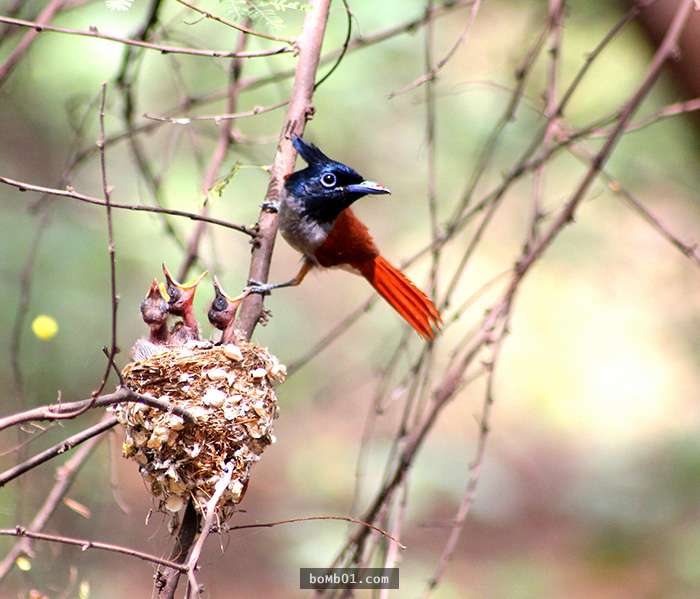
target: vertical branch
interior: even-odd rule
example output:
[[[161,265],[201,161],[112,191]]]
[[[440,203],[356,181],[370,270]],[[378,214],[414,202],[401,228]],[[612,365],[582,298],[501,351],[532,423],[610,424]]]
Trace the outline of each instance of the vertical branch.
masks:
[[[111,341],[105,373],[98,389],[93,393],[93,397],[100,395],[104,389],[115,357],[119,350],[117,346],[117,314],[119,298],[117,294],[116,281],[116,258],[112,216],[111,195],[111,189],[108,184],[106,167],[105,146],[105,126],[104,122],[106,98],[106,83],[102,84],[99,116],[100,130],[98,144],[100,160],[101,180],[105,203],[110,271],[111,315]]]
[[[289,138],[291,133],[303,133],[306,121],[313,115],[312,101],[315,79],[329,11],[330,0],[314,0],[310,9],[305,18],[303,30],[298,42],[299,55],[291,97],[285,123],[280,136],[271,170],[271,176],[266,195],[266,201],[275,201],[280,195],[284,175],[289,173],[293,169],[296,155]],[[262,209],[258,222],[258,236],[253,248],[249,273],[249,279],[265,283],[268,279],[270,267],[278,225],[276,214]],[[263,297],[258,294],[251,294],[244,300],[239,313],[238,326],[247,338],[251,337],[263,310]]]
[[[188,597],[193,597],[197,599],[200,597],[200,591],[199,584],[196,579],[196,571],[203,547],[206,540],[213,527],[218,503],[226,490],[231,480],[234,470],[234,463],[227,463],[224,467],[225,473],[216,484],[214,492],[212,496],[205,506],[205,514],[202,526],[202,530],[193,547],[187,565],[189,589]]]
[[[565,0],[549,0],[550,38],[550,44],[549,49],[550,59],[547,77],[547,85],[544,96],[545,105],[544,112],[547,123],[542,144],[545,151],[549,146],[556,132],[560,116],[557,112],[557,86],[560,60],[562,29],[562,23],[565,7]],[[544,215],[542,205],[544,186],[544,162],[533,172],[533,212],[531,220],[528,244],[536,242],[540,222]]]
[[[427,175],[427,190],[431,236],[433,242],[439,237],[440,231],[438,226],[437,207],[436,158],[436,109],[434,91],[435,78],[431,77],[426,82],[425,90],[426,110]],[[426,72],[433,73],[435,68],[433,56],[434,50],[434,19],[430,18],[426,24],[424,53]],[[436,244],[431,252],[432,260],[430,274],[430,285],[431,295],[434,299],[437,295],[440,249]],[[434,0],[428,0],[426,9],[426,13],[432,16],[434,9]]]
[[[299,54],[294,83],[286,120],[281,134],[271,172],[271,178],[266,196],[266,200],[275,200],[279,194],[283,175],[291,171],[294,165],[295,153],[288,136],[292,131],[302,133],[306,121],[313,112],[311,103],[318,64],[331,0],[315,0],[305,18],[303,30],[298,42]],[[258,223],[258,236],[253,247],[249,277],[261,281],[267,281],[277,228],[277,215],[262,209]],[[195,509],[189,502],[171,560],[180,562],[185,560],[197,538],[199,522]],[[254,294],[248,296],[241,307],[239,324],[249,339],[262,313],[263,303],[261,296]],[[155,582],[162,587],[158,590],[161,597],[168,599],[173,598],[181,572],[170,568]],[[230,140],[230,130],[226,128],[226,137]],[[225,136],[222,130],[220,140]]]

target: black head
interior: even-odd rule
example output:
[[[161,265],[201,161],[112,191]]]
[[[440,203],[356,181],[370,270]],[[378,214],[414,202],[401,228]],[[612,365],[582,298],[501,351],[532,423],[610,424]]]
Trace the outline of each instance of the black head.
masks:
[[[291,141],[300,155],[308,164],[307,168],[295,172],[288,177],[285,183],[287,193],[304,202],[306,215],[320,222],[331,222],[346,208],[363,196],[370,194],[389,194],[390,190],[376,182],[366,180],[352,168],[329,158],[317,147],[304,141],[301,137],[294,135]]]

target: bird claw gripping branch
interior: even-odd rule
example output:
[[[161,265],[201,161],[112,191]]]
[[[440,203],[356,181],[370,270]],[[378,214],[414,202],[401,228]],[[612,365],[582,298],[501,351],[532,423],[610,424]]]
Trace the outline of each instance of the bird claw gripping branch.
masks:
[[[291,246],[303,254],[304,258],[301,269],[295,277],[283,283],[267,284],[249,280],[248,292],[266,294],[274,289],[299,285],[312,268],[342,268],[364,277],[385,300],[425,339],[433,339],[442,322],[438,311],[431,300],[400,271],[381,256],[367,228],[353,213],[350,206],[364,195],[390,194],[390,190],[378,183],[367,180],[349,166],[331,159],[315,146],[292,134],[291,141],[308,166],[286,177],[279,205],[279,228],[282,235]]]

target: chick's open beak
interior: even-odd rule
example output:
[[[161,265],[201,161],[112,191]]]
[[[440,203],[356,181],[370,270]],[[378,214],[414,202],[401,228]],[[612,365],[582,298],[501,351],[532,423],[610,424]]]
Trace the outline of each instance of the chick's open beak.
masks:
[[[173,277],[166,264],[164,262],[162,265],[164,275],[166,279],[166,290],[165,292],[168,297],[171,304],[179,299],[179,295],[184,295],[186,299],[192,302],[197,286],[208,273],[205,271],[192,281],[188,283],[180,283]]]
[[[167,297],[163,297],[163,291],[158,281],[154,278],[148,291],[145,297],[145,299],[155,300],[161,298],[167,301]]]
[[[228,303],[238,303],[248,295],[248,292],[245,292],[235,297],[228,295],[223,289],[218,279],[215,275],[213,278],[213,284],[216,296],[220,296],[224,298]]]

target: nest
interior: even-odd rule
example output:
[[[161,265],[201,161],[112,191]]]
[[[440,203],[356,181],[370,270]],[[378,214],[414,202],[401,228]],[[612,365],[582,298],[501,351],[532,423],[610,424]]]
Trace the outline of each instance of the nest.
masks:
[[[162,510],[175,514],[191,499],[198,510],[203,511],[228,463],[234,468],[232,478],[217,507],[219,518],[226,520],[243,497],[249,481],[252,467],[267,446],[275,441],[272,431],[273,420],[278,414],[277,398],[273,386],[284,381],[286,369],[267,349],[246,343],[235,345],[172,348],[141,361],[128,364],[123,371],[125,383],[136,392],[165,400],[186,410],[194,419],[194,423],[187,422],[180,416],[139,403],[123,403],[115,408],[117,418],[127,431],[122,455],[137,462],[141,473]]]

